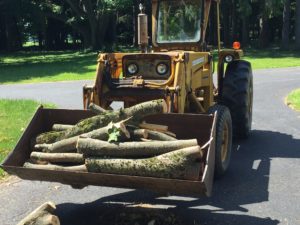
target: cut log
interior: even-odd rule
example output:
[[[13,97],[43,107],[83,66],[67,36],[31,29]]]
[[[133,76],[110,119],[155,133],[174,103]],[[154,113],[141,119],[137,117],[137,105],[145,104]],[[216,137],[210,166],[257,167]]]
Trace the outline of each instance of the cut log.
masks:
[[[51,170],[64,171],[81,172],[86,172],[87,170],[85,165],[73,166],[60,166],[51,164],[43,165],[39,165],[26,162],[27,163],[24,163],[23,167],[27,168],[36,169]]]
[[[73,127],[73,125],[61,124],[55,124],[52,126],[52,130],[55,131],[64,131]]]
[[[134,129],[130,128],[128,129],[130,133],[130,140],[133,141],[139,141],[144,138],[145,139],[149,138],[148,137],[148,131],[145,129]]]
[[[76,153],[48,153],[36,152],[32,152],[30,156],[30,159],[35,160],[44,161],[52,163],[80,163],[80,164],[84,163],[84,159],[82,154]]]
[[[167,141],[173,141],[177,140],[177,139],[173,137],[161,132],[148,130],[148,138],[152,140]]]
[[[55,153],[65,153],[76,152],[76,148],[77,140],[79,137],[80,136],[77,136],[70,138],[55,142],[56,143],[50,144],[36,144],[34,147],[35,150],[39,151]]]
[[[125,121],[120,121],[122,122],[115,123],[111,123],[105,127],[80,135],[81,137],[97,139],[106,141],[108,140],[111,133],[110,129],[115,128],[120,132],[118,136],[117,137],[119,141],[122,141],[130,138],[130,133],[128,132],[124,123]],[[76,152],[76,148],[77,140],[80,136],[76,136],[74,137],[69,138],[59,141],[58,141],[52,144],[37,144],[34,146],[35,150],[46,152],[57,153],[65,153]]]
[[[201,165],[200,161],[202,157],[201,147],[197,146],[194,146],[167,153],[162,155],[150,158],[144,159],[110,159],[88,158],[86,160],[86,165],[89,172],[105,173],[127,175],[136,176],[155,177],[176,179],[193,180],[199,180]]]
[[[111,122],[116,122],[128,118],[133,117],[132,121],[136,121],[140,122],[145,116],[162,113],[167,113],[167,105],[164,99],[158,99],[160,100],[155,100],[147,102],[142,103],[129,108],[123,109],[116,111],[109,111],[99,115],[89,118],[85,119],[78,123],[72,128],[65,131],[53,132],[49,132],[38,135],[36,139],[36,144],[48,143],[47,144],[51,143],[71,137],[73,137],[81,134],[86,133],[99,128],[107,126]]]
[[[111,143],[106,142],[104,141],[87,138],[79,138],[77,144],[77,149],[79,153],[83,153],[84,157],[93,156],[101,156],[127,158],[134,158],[149,157],[158,155],[166,153],[172,151],[184,148],[193,146],[197,146],[198,144],[196,139],[187,140],[167,141],[138,142]]]
[[[60,222],[58,217],[54,215],[53,214],[56,208],[55,204],[52,202],[47,202],[40,206],[23,219],[16,225],[60,225]]]
[[[91,103],[88,108],[90,110],[96,114],[102,114],[106,112],[108,111],[106,110],[98,105],[97,105],[93,103]]]
[[[143,129],[146,129],[156,131],[164,132],[168,131],[168,126],[156,124],[152,124],[143,122],[144,123],[139,124],[139,127]]]

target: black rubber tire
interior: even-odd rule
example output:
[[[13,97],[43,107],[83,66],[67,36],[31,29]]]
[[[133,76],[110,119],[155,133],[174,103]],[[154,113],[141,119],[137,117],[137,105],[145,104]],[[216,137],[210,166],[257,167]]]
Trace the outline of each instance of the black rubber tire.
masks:
[[[248,137],[251,130],[252,118],[253,96],[253,78],[251,65],[249,62],[242,60],[236,60],[228,64],[225,75],[221,97],[219,103],[226,106],[230,109],[232,119],[233,131],[233,137],[237,139],[243,139]]]
[[[216,131],[215,150],[215,170],[214,174],[215,178],[219,178],[223,176],[227,170],[229,166],[231,157],[232,143],[232,124],[231,115],[229,110],[226,106],[215,104],[217,105],[212,106],[208,111],[209,114],[213,114],[217,111]],[[227,139],[227,153],[226,157],[222,161],[222,152],[223,136],[224,130],[226,123],[227,125],[228,132]]]

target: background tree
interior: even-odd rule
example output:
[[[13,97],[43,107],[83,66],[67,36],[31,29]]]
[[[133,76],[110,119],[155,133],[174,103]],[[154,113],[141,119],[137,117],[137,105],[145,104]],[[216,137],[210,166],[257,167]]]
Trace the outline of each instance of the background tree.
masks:
[[[289,48],[290,32],[290,24],[291,8],[291,4],[290,0],[283,0],[283,6],[284,4],[283,11],[283,18],[282,35],[282,41],[281,45],[282,49],[286,49],[285,50]]]
[[[296,48],[300,50],[300,0],[296,0],[296,18],[295,25],[296,23],[295,28],[295,34]]]

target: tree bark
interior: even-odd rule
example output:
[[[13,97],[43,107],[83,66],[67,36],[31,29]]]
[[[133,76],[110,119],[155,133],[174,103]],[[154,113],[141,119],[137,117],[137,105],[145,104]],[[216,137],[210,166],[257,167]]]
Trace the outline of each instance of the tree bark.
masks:
[[[282,33],[282,41],[281,45],[282,49],[287,50],[289,47],[289,43],[290,25],[291,7],[291,5],[290,0],[284,0],[283,18]]]
[[[96,140],[88,138],[79,138],[77,144],[77,149],[79,153],[83,153],[85,158],[89,156],[114,157],[131,158],[149,157],[162,154],[179,149],[188,147],[197,146],[198,144],[196,139],[187,140],[167,141],[136,142],[113,143],[109,143],[104,141]]]
[[[162,141],[173,141],[177,140],[177,139],[173,137],[161,132],[148,130],[147,133],[148,131],[148,139]]]
[[[54,215],[53,214],[56,208],[55,204],[52,202],[47,202],[40,206],[23,219],[16,225],[60,225],[60,222],[58,217]]]
[[[73,127],[73,125],[61,124],[55,124],[52,126],[52,130],[55,131],[64,131]]]
[[[188,148],[182,149],[154,157],[145,159],[110,159],[88,158],[86,160],[86,165],[89,172],[93,172],[106,173],[127,175],[136,176],[155,177],[175,179],[194,180],[198,180],[200,175],[200,171],[201,165],[200,160],[202,156],[201,150],[199,146],[196,146]]]
[[[103,108],[93,103],[91,103],[88,108],[93,112],[97,114],[101,114],[106,112],[108,111]]]
[[[79,137],[86,138],[91,138],[96,139],[103,140],[107,141],[111,132],[110,130],[114,127],[120,132],[120,136],[118,138],[119,141],[125,140],[130,138],[130,134],[127,130],[124,124],[124,121],[120,121],[122,122],[108,124],[106,127],[100,128],[96,130],[91,131],[87,133],[79,135],[69,138],[58,141],[51,144],[37,144],[34,146],[35,150],[43,151],[44,152],[57,153],[61,153],[76,152],[76,147],[77,141]]]
[[[48,153],[36,152],[32,152],[30,156],[30,159],[40,161],[45,161],[51,163],[84,163],[84,159],[82,154],[76,153]]]
[[[248,46],[249,44],[249,16],[245,16],[243,17],[242,18],[242,42],[243,46]]]
[[[160,100],[155,100],[147,102],[142,103],[126,109],[122,109],[118,111],[114,111],[99,115],[83,120],[70,129],[65,131],[55,132],[48,132],[37,136],[36,141],[37,144],[46,143],[51,143],[75,136],[92,131],[93,130],[106,126],[111,122],[115,122],[132,117],[134,118],[130,121],[140,121],[146,116],[154,114],[167,113],[167,107],[166,102],[162,99],[158,99]]]
[[[156,124],[151,124],[143,122],[144,123],[139,124],[139,127],[143,129],[146,129],[156,131],[164,132],[168,131],[168,126]]]
[[[144,138],[145,139],[149,138],[148,137],[149,132],[145,129],[134,129],[130,128],[128,129],[130,133],[130,140],[133,141],[139,141]]]
[[[296,24],[295,29],[296,29],[295,33],[296,41],[296,47],[299,51],[300,49],[300,0],[296,0]]]
[[[45,165],[40,165],[34,164],[27,162],[25,163],[24,163],[23,167],[27,168],[36,169],[48,170],[63,171],[81,172],[87,172],[87,170],[85,165],[73,166],[61,166],[49,164]]]

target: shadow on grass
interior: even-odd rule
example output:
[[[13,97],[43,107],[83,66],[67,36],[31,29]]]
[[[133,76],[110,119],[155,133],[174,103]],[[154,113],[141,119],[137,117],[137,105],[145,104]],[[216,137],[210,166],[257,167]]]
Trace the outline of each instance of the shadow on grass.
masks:
[[[52,52],[38,53],[35,52],[31,53],[18,53],[11,55],[2,55],[2,61],[0,61],[0,83],[10,83],[23,81],[35,79],[45,79],[51,81],[55,81],[55,76],[62,75],[67,79],[68,77],[72,76],[72,79],[85,79],[92,78],[95,72],[96,62],[97,57],[96,54],[77,54],[70,52]]]
[[[148,224],[152,220],[156,220],[158,224],[188,224],[223,225],[239,225],[243,224],[252,225],[275,225],[279,224],[279,218],[263,218],[251,215],[256,214],[260,215],[267,211],[260,211],[260,206],[257,205],[257,210],[252,210],[250,215],[244,215],[249,211],[243,205],[255,204],[269,201],[269,181],[271,164],[271,160],[275,158],[300,158],[300,140],[294,138],[290,135],[277,132],[254,130],[248,140],[235,144],[235,151],[233,153],[232,162],[228,172],[222,179],[216,181],[214,185],[214,192],[212,198],[194,198],[162,197],[154,193],[141,190],[135,190],[104,197],[91,203],[79,204],[65,203],[57,206],[57,214],[60,218],[63,225],[104,224],[108,225],[113,224],[117,225],[120,224]],[[297,186],[293,187],[289,187],[288,182],[289,176],[286,176],[284,180],[277,181],[276,186],[281,190],[287,189],[292,192],[297,190]],[[284,209],[285,204],[273,198],[271,205],[280,209]],[[288,209],[290,214],[295,216],[298,214],[297,207],[291,207]],[[167,218],[171,218],[172,222],[168,222]],[[166,207],[163,210],[161,206]]]

